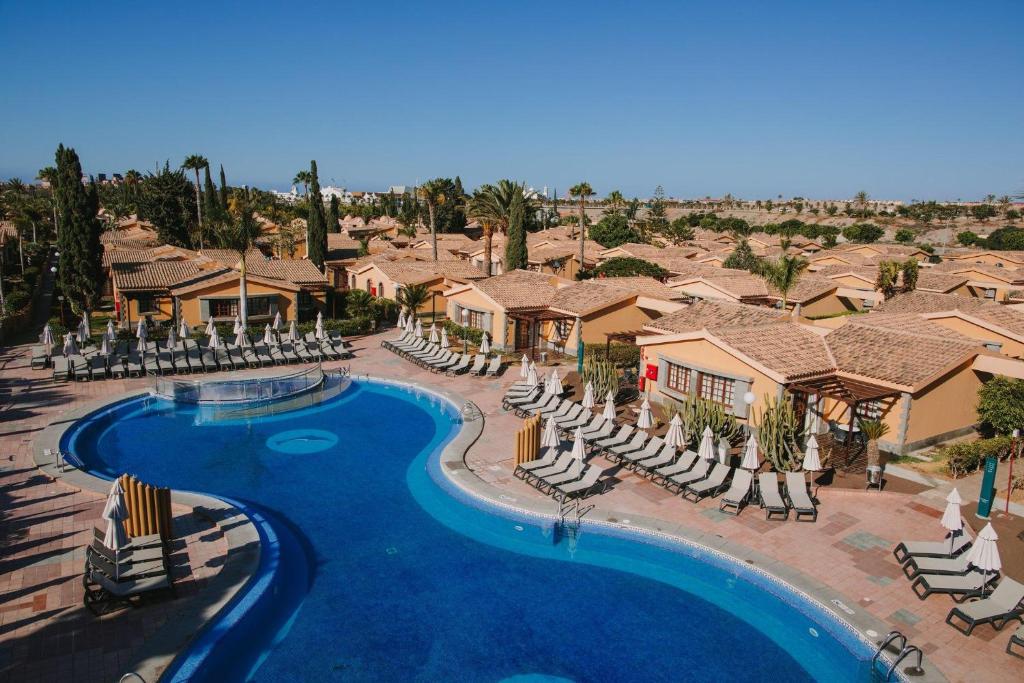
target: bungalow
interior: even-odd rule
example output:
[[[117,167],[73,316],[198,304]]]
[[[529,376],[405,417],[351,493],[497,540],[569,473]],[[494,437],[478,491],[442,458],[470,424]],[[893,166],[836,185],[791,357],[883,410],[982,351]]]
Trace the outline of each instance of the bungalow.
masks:
[[[970,432],[976,424],[975,400],[979,387],[994,372],[1022,375],[1023,363],[1001,359],[972,339],[923,319],[912,325],[888,316],[858,316],[836,330],[828,331],[781,319],[772,310],[718,301],[702,301],[660,319],[645,327],[652,334],[638,338],[647,390],[653,401],[671,402],[695,395],[722,405],[727,412],[757,428],[759,409],[770,398],[790,401],[807,431],[818,434],[831,430],[840,444],[858,429],[851,416],[882,419],[891,430],[880,446],[890,452],[903,453]],[[749,392],[755,399],[752,407],[743,399]]]
[[[563,242],[529,249],[528,262],[530,270],[574,280],[581,268],[590,269],[596,266],[600,257],[600,248],[592,242],[587,242],[584,251],[584,261],[582,266],[579,261],[579,247],[577,243]]]
[[[955,262],[962,265],[967,264],[982,265],[1013,270],[1024,269],[1024,251],[1006,251],[952,250],[943,254],[943,262]]]
[[[1024,270],[1015,270],[996,265],[983,265],[955,261],[941,264],[935,268],[936,271],[965,278],[968,282],[962,287],[966,294],[998,302],[1007,301],[1011,296],[1011,292],[1024,288]]]
[[[425,285],[430,292],[430,298],[416,313],[430,312],[436,315],[439,307],[444,310],[444,300],[438,301],[452,287],[462,285],[473,280],[483,279],[486,275],[467,262],[453,259],[436,261],[430,260],[372,258],[349,270],[349,288],[353,290],[359,289],[367,292],[372,296],[396,299],[401,288],[413,285]]]

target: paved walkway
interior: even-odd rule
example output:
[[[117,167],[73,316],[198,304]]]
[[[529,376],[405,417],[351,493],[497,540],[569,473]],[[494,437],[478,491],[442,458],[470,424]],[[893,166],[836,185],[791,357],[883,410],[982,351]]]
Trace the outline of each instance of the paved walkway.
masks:
[[[818,579],[847,597],[849,604],[906,633],[951,681],[1000,680],[1021,674],[1021,663],[1003,653],[1010,629],[999,632],[983,625],[968,639],[942,623],[953,602],[940,595],[918,602],[890,551],[899,539],[939,539],[941,506],[929,495],[823,490],[818,523],[766,522],[759,510],[750,508],[737,517],[720,514],[714,501],[690,504],[631,474],[616,471],[617,484],[605,494],[588,500],[603,509],[653,517],[727,538]],[[99,620],[108,631],[100,638],[93,619],[78,606],[80,561],[50,562],[44,572],[25,578],[25,567],[5,566],[16,558],[49,552],[61,557],[84,544],[85,532],[99,516],[99,497],[66,491],[61,486],[38,480],[28,455],[33,433],[70,405],[146,386],[147,380],[102,381],[59,387],[20,363],[0,372],[0,381],[17,395],[31,394],[32,403],[22,400],[0,413],[0,458],[14,457],[0,473],[0,489],[19,506],[4,505],[4,545],[19,544],[16,553],[5,552],[0,582],[0,668],[0,680],[51,680],[42,669],[59,659],[70,680],[108,680],[146,631],[141,623],[158,624],[161,608],[124,612]],[[394,333],[354,341],[357,357],[349,363],[353,373],[438,384],[472,398],[487,416],[485,431],[467,455],[467,464],[482,479],[506,490],[512,498],[544,500],[542,495],[512,476],[512,442],[521,421],[499,407],[504,388],[519,377],[515,370],[502,378],[438,377],[379,348],[379,340]],[[216,571],[216,556],[225,552],[222,539],[212,538],[194,520],[195,531],[186,538],[182,576],[199,588],[208,573]],[[112,657],[98,649],[100,641],[117,643]]]

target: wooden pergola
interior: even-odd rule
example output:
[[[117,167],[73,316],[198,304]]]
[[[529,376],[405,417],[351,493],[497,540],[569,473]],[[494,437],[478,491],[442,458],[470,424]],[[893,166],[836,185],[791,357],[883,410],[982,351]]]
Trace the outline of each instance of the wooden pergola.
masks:
[[[575,320],[576,316],[566,314],[553,311],[547,308],[538,308],[536,309],[523,309],[508,311],[506,313],[506,318],[510,320],[526,322],[532,325],[543,322],[566,320]],[[530,356],[532,360],[536,360],[536,338],[539,334],[539,329],[538,332],[530,335]]]
[[[637,337],[650,334],[642,330],[631,330],[629,331],[605,333],[606,339],[606,358],[610,357],[610,346],[613,341],[626,343],[635,346]]]
[[[898,397],[901,392],[888,387],[884,387],[868,382],[832,374],[798,381],[787,385],[789,391],[800,391],[807,394],[822,395],[842,401],[850,407],[850,420],[846,436],[846,445],[849,445],[856,428],[857,411],[859,404],[864,402]]]

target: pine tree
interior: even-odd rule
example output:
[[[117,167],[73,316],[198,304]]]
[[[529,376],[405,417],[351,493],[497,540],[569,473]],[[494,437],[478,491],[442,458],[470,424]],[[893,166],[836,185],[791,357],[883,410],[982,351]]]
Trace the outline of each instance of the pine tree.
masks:
[[[222,214],[219,198],[211,177],[209,165],[206,165],[205,170],[203,193],[203,213],[208,225],[216,224]]]
[[[228,208],[228,189],[223,165],[221,163],[220,168],[220,202],[222,211],[226,212]]]
[[[192,243],[191,236],[195,228],[196,213],[194,188],[181,169],[171,170],[167,162],[164,167],[156,172],[147,174],[143,182],[143,191],[140,196],[140,205],[143,215],[156,226],[158,237],[163,243],[179,246],[190,247]]]
[[[515,192],[510,205],[505,254],[505,273],[517,269],[525,269],[528,264],[528,253],[525,224],[525,210],[522,192]]]
[[[55,196],[62,226],[58,236],[58,247],[60,254],[58,268],[58,280],[62,291],[76,312],[91,310],[99,301],[103,282],[101,233],[102,225],[97,216],[98,208],[98,195],[94,183],[89,191],[83,186],[80,160],[74,149],[60,145],[56,151],[57,177]]]
[[[741,239],[737,244],[732,253],[723,261],[723,268],[746,270],[754,272],[759,264],[759,260],[753,252],[746,239]]]
[[[329,233],[340,233],[340,226],[339,222],[340,218],[340,201],[336,195],[332,195],[330,202],[327,223],[327,229]]]
[[[88,204],[91,215],[98,216],[100,204],[98,189],[94,177],[90,176],[88,196]]]
[[[326,226],[326,218],[324,214],[324,207],[318,178],[316,161],[312,160],[310,167],[311,178],[309,188],[309,216],[307,220],[307,258],[319,268],[323,267],[327,249]]]

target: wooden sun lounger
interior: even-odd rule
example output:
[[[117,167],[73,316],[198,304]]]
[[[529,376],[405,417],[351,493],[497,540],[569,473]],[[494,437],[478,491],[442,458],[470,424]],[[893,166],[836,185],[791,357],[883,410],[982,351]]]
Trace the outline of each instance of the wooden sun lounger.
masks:
[[[788,519],[789,509],[780,493],[778,477],[775,472],[761,473],[758,477],[758,489],[761,508],[765,510],[766,520],[772,519],[772,515],[780,515],[783,520]]]

